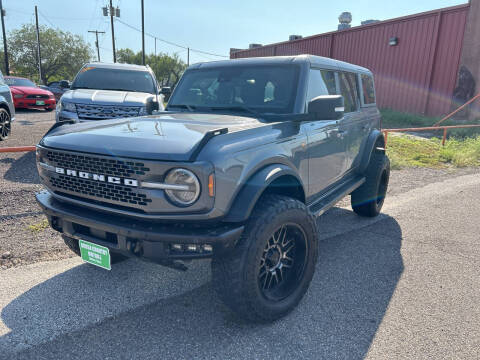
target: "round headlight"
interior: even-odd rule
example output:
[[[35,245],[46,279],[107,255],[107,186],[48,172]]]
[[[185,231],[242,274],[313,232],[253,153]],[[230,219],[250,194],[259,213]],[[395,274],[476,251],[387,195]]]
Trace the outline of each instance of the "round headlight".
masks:
[[[194,203],[198,198],[200,194],[200,184],[198,179],[195,174],[188,170],[180,168],[177,168],[170,171],[167,175],[165,181],[166,185],[173,185],[171,189],[166,189],[165,192],[169,198],[171,200],[175,203],[184,206],[188,206]]]

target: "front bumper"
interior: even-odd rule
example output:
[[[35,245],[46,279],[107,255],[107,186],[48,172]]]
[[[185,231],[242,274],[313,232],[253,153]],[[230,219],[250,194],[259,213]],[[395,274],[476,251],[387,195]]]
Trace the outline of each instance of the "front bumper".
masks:
[[[196,226],[176,223],[164,223],[143,221],[115,215],[110,215],[59,202],[47,191],[43,191],[36,194],[37,201],[47,216],[50,226],[55,230],[67,236],[92,242],[109,248],[111,252],[144,259],[159,263],[164,263],[169,261],[211,257],[215,254],[227,252],[234,248],[244,229],[244,225],[227,225],[229,224]],[[177,251],[172,248],[172,244],[197,245],[201,248],[205,245],[210,245],[214,251]]]
[[[56,100],[54,99],[41,99],[39,100],[44,102],[44,105],[38,105],[36,104],[37,100],[35,99],[19,98],[21,99],[14,99],[14,104],[15,108],[42,109],[48,108],[53,109],[56,107]]]

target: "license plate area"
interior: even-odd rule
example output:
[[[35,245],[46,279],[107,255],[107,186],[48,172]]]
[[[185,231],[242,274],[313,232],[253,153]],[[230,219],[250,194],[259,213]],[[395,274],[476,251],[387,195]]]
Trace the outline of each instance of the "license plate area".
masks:
[[[86,262],[102,268],[107,270],[111,270],[111,259],[108,247],[106,247],[83,240],[79,240],[79,244],[81,255],[82,260]]]
[[[36,105],[45,105],[45,101],[37,100],[36,103]]]

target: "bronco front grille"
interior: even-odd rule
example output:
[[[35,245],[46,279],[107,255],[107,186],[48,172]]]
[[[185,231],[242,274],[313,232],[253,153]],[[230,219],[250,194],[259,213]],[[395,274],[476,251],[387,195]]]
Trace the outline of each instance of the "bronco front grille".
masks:
[[[49,162],[58,165],[59,167],[94,173],[120,177],[130,177],[133,175],[144,175],[151,170],[143,164],[145,163],[134,161],[125,161],[100,157],[95,157],[87,155],[77,155],[68,153],[47,151],[47,158]]]
[[[51,183],[55,188],[66,191],[74,192],[80,194],[87,195],[106,200],[112,200],[125,203],[125,205],[130,204],[146,206],[151,200],[144,194],[140,194],[136,192],[131,188],[127,186],[115,185],[84,179],[77,178],[64,175],[61,175],[50,179]]]
[[[117,118],[121,118],[138,116],[141,107],[135,106],[118,106],[98,105],[76,104],[77,115],[80,119],[91,120],[96,120]]]
[[[78,198],[90,201],[143,210],[153,201],[148,194],[141,189],[133,186],[128,186],[122,182],[118,184],[105,181],[100,181],[89,178],[84,178],[77,176],[72,176],[66,173],[67,169],[75,170],[77,175],[81,172],[102,175],[106,179],[109,177],[117,177],[123,179],[132,179],[136,180],[144,176],[150,172],[150,167],[145,166],[144,162],[127,159],[117,159],[106,156],[99,156],[87,154],[66,152],[51,150],[47,150],[42,155],[48,164],[54,167],[64,169],[64,173],[53,172],[47,177],[52,190],[60,195],[74,198]]]

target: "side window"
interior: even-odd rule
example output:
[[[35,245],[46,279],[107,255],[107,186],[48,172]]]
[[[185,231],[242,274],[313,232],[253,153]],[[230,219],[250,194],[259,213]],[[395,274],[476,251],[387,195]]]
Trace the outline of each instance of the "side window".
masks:
[[[353,112],[357,111],[358,107],[358,95],[357,91],[358,87],[357,82],[357,78],[354,74],[350,73],[339,73],[340,88],[341,94],[344,98],[345,108],[345,113]]]
[[[335,77],[335,73],[332,71],[323,70],[321,71],[322,77],[327,87],[329,95],[333,95],[337,94]]]
[[[361,78],[363,92],[362,97],[363,95],[363,103],[366,104],[373,104],[376,102],[375,97],[374,86],[373,77],[369,75],[363,75],[362,73]]]
[[[308,84],[307,97],[307,103],[314,98],[323,95],[332,95],[336,94],[335,77],[334,72],[330,71],[314,69],[310,69],[309,80]]]

